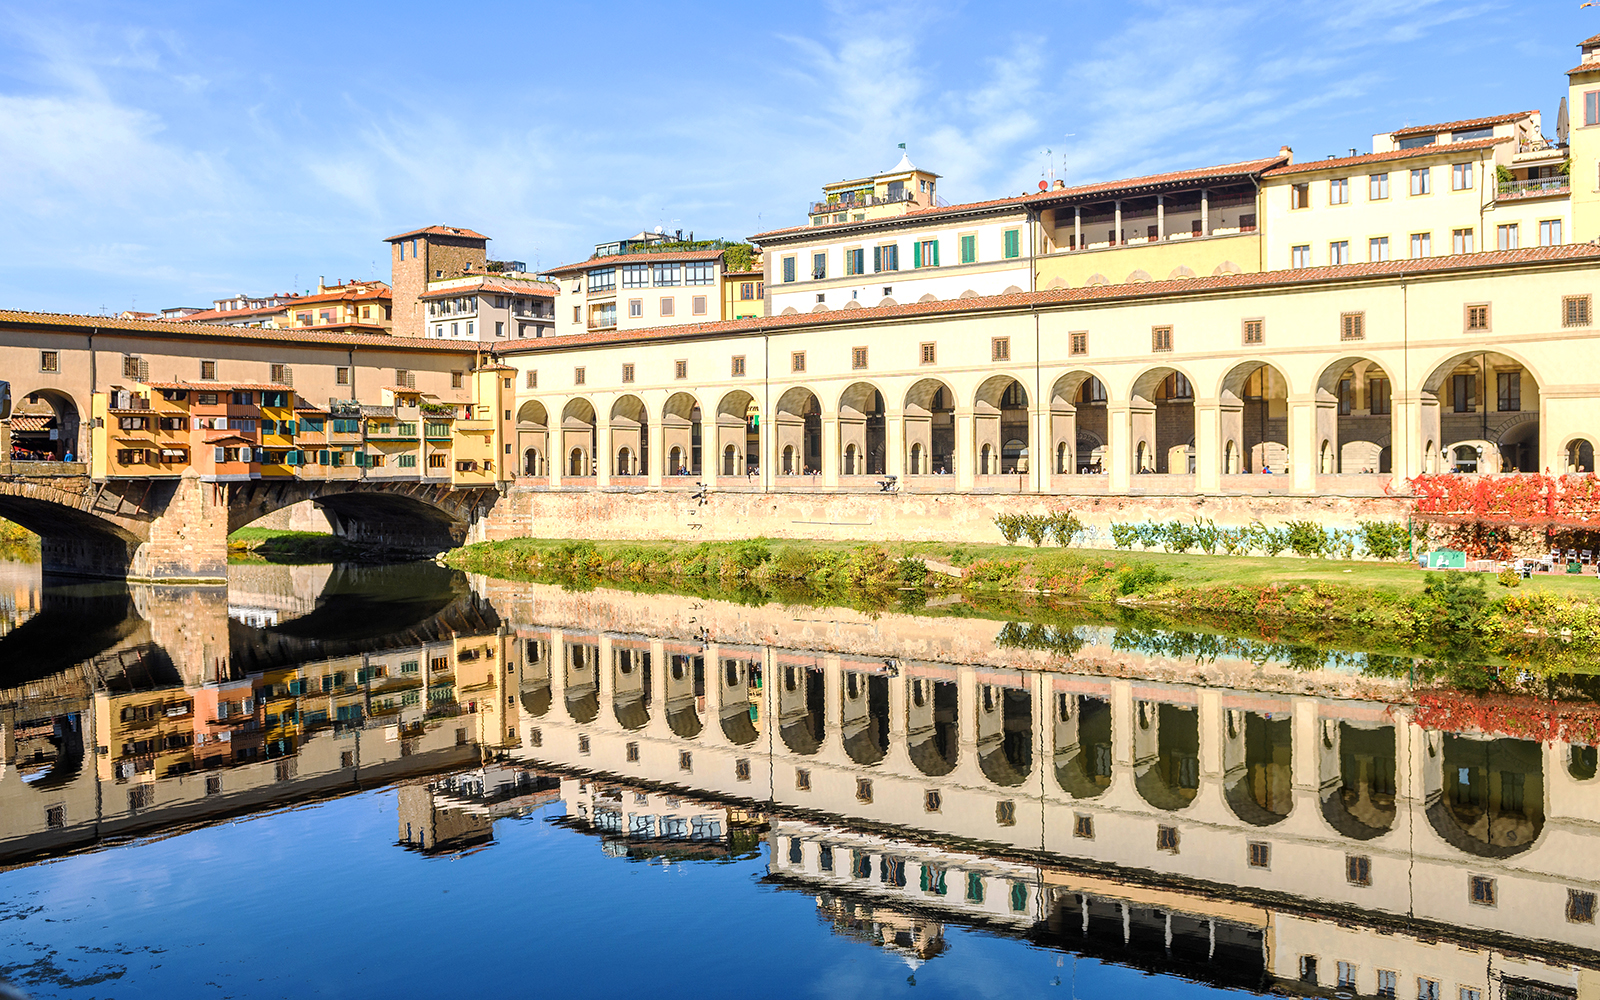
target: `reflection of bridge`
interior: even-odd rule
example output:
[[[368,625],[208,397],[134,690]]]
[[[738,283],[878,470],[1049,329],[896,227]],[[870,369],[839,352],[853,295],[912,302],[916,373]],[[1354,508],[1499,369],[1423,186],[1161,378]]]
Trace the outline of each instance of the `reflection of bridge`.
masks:
[[[226,580],[227,534],[278,510],[309,500],[324,510],[338,535],[375,551],[430,555],[464,542],[498,496],[493,490],[398,480],[201,482],[198,478],[93,480],[65,465],[59,471],[0,476],[0,515],[40,535],[45,571],[56,574],[160,580]]]
[[[1115,677],[1044,673],[747,645],[709,644],[521,626],[520,684],[522,759],[588,769],[627,783],[770,804],[781,816],[821,817],[850,828],[982,846],[982,855],[1048,860],[1071,875],[1050,883],[1093,895],[1089,875],[1201,888],[1200,896],[1350,915],[1383,927],[1398,921],[1486,940],[1536,941],[1553,955],[1576,948],[1593,958],[1595,943],[1568,916],[1586,913],[1600,887],[1588,859],[1590,829],[1600,817],[1592,747],[1433,729],[1405,704]],[[802,864],[817,866],[815,838],[806,834]],[[1371,964],[1363,966],[1361,992],[1377,992]],[[1327,956],[1320,982],[1333,983],[1333,959]]]

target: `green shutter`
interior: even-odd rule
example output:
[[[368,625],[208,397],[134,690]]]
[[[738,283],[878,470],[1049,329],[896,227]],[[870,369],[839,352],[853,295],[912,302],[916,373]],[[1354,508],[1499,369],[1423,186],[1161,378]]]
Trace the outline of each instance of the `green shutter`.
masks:
[[[1020,256],[1020,231],[1016,230],[1005,231],[1004,238],[1004,253],[1007,258],[1015,258]]]
[[[882,260],[882,246],[875,246],[873,259],[874,265],[874,274],[883,271]]]
[[[916,240],[913,244],[913,268],[919,268],[923,266],[922,259],[922,243]]]
[[[932,256],[931,266],[937,267],[940,263],[939,246],[939,241],[936,240],[931,242],[933,251]]]
[[[969,235],[960,237],[961,263],[966,264],[976,262],[977,257],[976,248],[976,236],[972,235]]]
[[[327,450],[320,450],[318,453],[318,464],[326,466],[330,464],[330,452]]]

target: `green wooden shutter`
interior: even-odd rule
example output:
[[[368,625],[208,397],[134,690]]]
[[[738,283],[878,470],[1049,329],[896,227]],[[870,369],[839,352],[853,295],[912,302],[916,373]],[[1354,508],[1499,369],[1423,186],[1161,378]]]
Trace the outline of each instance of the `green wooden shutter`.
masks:
[[[923,266],[922,257],[922,244],[919,240],[913,243],[913,268],[919,268]]]
[[[932,257],[931,266],[937,267],[940,263],[939,254],[939,241],[932,241]]]
[[[874,255],[873,259],[874,265],[874,273],[883,271],[882,260],[882,247],[877,245],[874,249]]]

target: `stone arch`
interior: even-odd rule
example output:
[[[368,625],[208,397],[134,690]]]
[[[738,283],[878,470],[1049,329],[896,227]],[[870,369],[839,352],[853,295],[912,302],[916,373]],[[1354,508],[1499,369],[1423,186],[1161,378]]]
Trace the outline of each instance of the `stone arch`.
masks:
[[[139,548],[148,536],[148,525],[140,522],[123,522],[91,514],[96,493],[87,479],[81,481],[86,489],[80,493],[56,485],[13,480],[0,482],[0,516],[41,537],[41,566],[46,573],[114,578],[126,576]],[[156,482],[151,490],[163,500],[173,492],[173,484]],[[118,491],[131,487],[132,482],[108,484],[108,489]],[[143,483],[130,500],[145,492]]]
[[[562,427],[562,449],[564,475],[576,477],[592,476],[594,472],[594,457],[596,453],[597,424],[595,411],[591,402],[584,397],[577,397],[568,401],[563,410]]]
[[[1054,763],[1058,785],[1076,800],[1098,797],[1110,786],[1113,777],[1112,732],[1113,721],[1110,703],[1103,699],[1057,691],[1053,708],[1054,726]]]
[[[955,682],[925,677],[912,677],[907,682],[907,745],[910,758],[921,773],[930,776],[942,776],[954,770],[959,758],[959,722],[958,687]]]
[[[1089,276],[1085,283],[1085,287],[1101,286],[1110,284],[1109,280],[1102,274],[1097,272]]]
[[[1187,266],[1181,264],[1169,271],[1168,280],[1175,280],[1192,278],[1196,276],[1195,272]]]
[[[1290,462],[1301,456],[1291,456],[1289,430],[1289,409],[1290,383],[1280,368],[1256,357],[1235,363],[1223,376],[1218,387],[1222,419],[1221,439],[1238,441],[1244,473],[1258,473],[1270,469],[1273,473],[1284,474]],[[1318,407],[1318,447],[1323,439],[1336,436],[1331,414]],[[1317,455],[1311,455],[1303,460],[1315,462]]]
[[[937,297],[931,293],[926,293],[917,299],[918,303],[930,303],[939,301]]]
[[[777,683],[778,727],[783,744],[792,752],[806,756],[815,755],[821,747],[825,733],[824,677],[821,669],[813,665],[779,665]]]
[[[1024,290],[1014,284],[1008,286],[999,294],[1006,295],[1021,294]]]
[[[817,303],[810,311],[811,313],[816,314],[825,313],[831,311],[829,306],[824,303]]]
[[[537,400],[528,400],[521,404],[517,412],[517,424],[516,428],[518,451],[523,457],[521,474],[528,476],[548,476],[549,440],[548,414],[545,405]]]
[[[519,681],[519,692],[522,709],[532,717],[542,717],[548,712],[552,702],[549,643],[547,639],[529,638],[523,641],[522,665]]]
[[[716,442],[719,458],[719,474],[725,476],[742,476],[757,471],[760,461],[759,429],[757,423],[759,412],[753,395],[745,390],[736,389],[724,394],[717,404],[716,418],[717,432]]]
[[[1322,814],[1332,828],[1347,837],[1358,840],[1370,840],[1388,831],[1396,820],[1396,732],[1394,726],[1357,726],[1348,722],[1322,718],[1319,745]]]
[[[13,454],[22,449],[39,461],[61,462],[70,454],[75,462],[88,462],[88,442],[83,432],[89,424],[82,418],[85,411],[69,391],[52,387],[39,387],[23,392],[19,386],[13,385],[13,408],[10,422]],[[4,460],[13,460],[9,454]]]
[[[1392,417],[1393,382],[1382,366],[1368,356],[1350,355],[1335,360],[1324,366],[1316,381],[1318,439],[1329,442],[1334,451],[1335,474],[1386,473],[1391,472],[1394,450],[1394,425]]]
[[[635,731],[643,729],[650,722],[654,681],[651,654],[647,643],[612,641],[612,675],[613,711],[617,722],[624,730]]]
[[[1261,713],[1228,709],[1228,735],[1224,749],[1224,795],[1231,809],[1238,818],[1254,826],[1269,826],[1284,820],[1293,809],[1293,782],[1292,719],[1289,713]]]
[[[1200,782],[1198,710],[1193,706],[1141,701],[1135,706],[1133,741],[1135,787],[1144,800],[1159,809],[1176,812],[1189,806],[1197,796]]]
[[[1241,273],[1241,269],[1238,264],[1230,260],[1225,260],[1214,269],[1212,273],[1215,276]]]
[[[879,386],[867,381],[852,383],[841,394],[838,405],[839,445],[842,464],[841,473],[847,475],[883,475],[886,470],[887,446],[885,398]]]
[[[611,450],[616,460],[612,472],[614,476],[623,477],[644,475],[648,470],[648,408],[638,395],[628,394],[617,398],[611,408],[610,422]]]
[[[1142,269],[1136,269],[1129,274],[1124,283],[1145,283],[1152,280],[1150,274]]]
[[[1050,280],[1046,286],[1046,290],[1051,290],[1064,288],[1068,287],[1067,283],[1062,277],[1058,276]]]
[[[859,300],[853,299],[844,304],[840,309],[849,310],[863,308]]]
[[[1542,746],[1536,741],[1507,738],[1481,738],[1442,733],[1442,792],[1427,810],[1428,823],[1443,840],[1471,856],[1502,859],[1522,853],[1532,847],[1543,831],[1545,818],[1545,787]]]
[[[677,453],[677,464],[670,463],[666,474],[696,476],[702,475],[702,412],[698,399],[689,392],[680,391],[672,394],[665,403],[662,410],[663,446],[670,456]]]
[[[592,723],[597,718],[599,709],[599,648],[597,639],[586,641],[569,638],[563,641],[564,684],[563,689],[565,707],[572,721],[582,724]]]
[[[853,762],[863,765],[877,764],[887,755],[889,744],[889,710],[888,677],[881,672],[844,669],[840,678],[840,730],[845,752]]]
[[[1497,423],[1509,414],[1526,412],[1537,414],[1544,380],[1531,368],[1524,357],[1499,348],[1492,351],[1459,351],[1450,353],[1434,365],[1422,382],[1424,436],[1435,436],[1442,449],[1450,452],[1459,442],[1485,439],[1486,425],[1492,413]],[[1541,428],[1537,419],[1516,422],[1513,439],[1492,441],[1496,451],[1486,455],[1484,473],[1506,470],[1539,471]]]
[[[1135,473],[1192,474],[1194,461],[1195,417],[1194,409],[1195,389],[1189,373],[1177,367],[1168,365],[1148,369],[1134,380],[1129,393],[1131,429],[1129,447]]]
[[[781,316],[797,315],[799,310],[792,306],[787,306],[780,313]]]
[[[1014,787],[1023,783],[1032,771],[1032,694],[1025,688],[994,684],[979,684],[975,701],[977,716],[975,721],[977,757],[980,769],[995,784],[1004,787]]]
[[[911,475],[952,474],[955,470],[955,393],[946,382],[936,378],[923,378],[907,389],[903,404],[903,422],[907,453],[906,472]]]
[[[1089,437],[1103,443],[1108,431],[1107,396],[1104,381],[1088,369],[1074,369],[1058,376],[1052,386],[1048,400],[1051,414],[1051,435],[1047,454],[1052,458],[1051,472],[1058,475],[1092,471],[1103,466],[1103,454],[1097,457],[1082,450],[1081,443]]]
[[[1592,437],[1585,435],[1572,435],[1562,443],[1560,453],[1564,464],[1563,473],[1592,473],[1596,471],[1595,460],[1595,443]]]
[[[962,299],[975,299],[981,297],[978,292],[969,288],[961,292],[957,298]]]
[[[898,305],[898,303],[893,297],[885,296],[878,302],[878,307],[890,307]]]
[[[719,717],[724,736],[734,745],[747,746],[755,743],[765,725],[760,708],[762,701],[762,669],[758,658],[724,656],[721,661],[720,682],[722,686],[718,703],[721,707]]]
[[[821,413],[820,401],[810,389],[803,386],[793,386],[779,395],[772,417],[773,429],[780,458],[777,475],[796,476],[820,471],[822,466]]]
[[[663,702],[669,727],[675,735],[686,739],[698,736],[703,727],[698,704],[705,693],[704,657],[702,653],[668,652]]]
[[[975,391],[973,413],[974,435],[974,452],[979,458],[978,475],[1024,474],[1028,471],[1031,443],[1028,394],[1024,382],[1008,374],[997,374],[986,379]]]

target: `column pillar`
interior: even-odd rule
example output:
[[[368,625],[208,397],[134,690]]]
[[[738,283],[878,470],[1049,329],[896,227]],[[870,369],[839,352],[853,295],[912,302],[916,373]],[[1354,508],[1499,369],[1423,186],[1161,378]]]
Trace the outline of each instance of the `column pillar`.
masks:
[[[1164,195],[1158,195],[1156,205],[1157,219],[1158,241],[1164,241],[1166,236],[1164,213]]]
[[[827,488],[838,488],[841,462],[839,442],[839,419],[837,413],[825,414],[820,419],[820,429],[822,436],[822,485]]]
[[[1195,428],[1195,455],[1196,471],[1195,487],[1198,493],[1214,493],[1220,491],[1220,477],[1222,456],[1220,399],[1196,399],[1194,404]]]
[[[954,413],[954,456],[957,487],[961,492],[969,492],[974,488],[975,482],[976,458],[974,446],[974,434],[973,413],[971,409],[956,409]]]
[[[777,457],[776,436],[775,429],[768,413],[763,412],[759,413],[758,441],[760,468],[760,479],[763,490],[771,490],[775,484],[774,477],[778,470],[776,462]]]
[[[1126,493],[1131,485],[1132,461],[1130,435],[1131,411],[1128,403],[1107,404],[1106,468],[1108,476],[1108,488],[1110,493]]]
[[[1202,188],[1200,193],[1201,195],[1201,236],[1210,236],[1209,215],[1209,194],[1208,189]]]
[[[905,424],[903,411],[898,409],[885,411],[886,450],[885,461],[885,471],[887,475],[898,477],[904,475],[906,464]]]
[[[1028,488],[1036,493],[1046,493],[1051,491],[1051,472],[1053,468],[1052,414],[1048,406],[1040,406],[1041,400],[1036,399],[1030,413],[1031,421],[1029,456],[1030,458]]]
[[[563,415],[566,401],[563,397],[552,401],[547,413],[546,452],[546,465],[549,487],[560,487],[565,473],[566,451],[566,434]]]
[[[1288,462],[1291,474],[1291,487],[1298,492],[1314,492],[1316,480],[1316,400],[1308,396],[1287,399],[1289,415],[1289,431],[1288,435],[1289,455]]]
[[[648,438],[648,452],[646,466],[646,479],[648,487],[659,488],[663,483],[663,471],[665,464],[665,430],[663,422],[659,419],[648,422],[646,431]]]
[[[1075,249],[1079,250],[1083,249],[1083,241],[1081,231],[1081,207],[1074,207],[1074,237]]]
[[[1122,201],[1118,199],[1114,201],[1114,226],[1113,245],[1121,245],[1123,235],[1122,228]]]
[[[598,635],[598,647],[596,669],[596,680],[599,703],[599,713],[596,720],[596,725],[606,725],[606,715],[611,715],[611,722],[615,723],[615,671],[613,641],[611,636],[603,632]]]
[[[597,488],[607,487],[611,484],[612,468],[615,456],[612,450],[611,429],[609,417],[603,418],[596,412],[595,453],[593,457],[595,479]]]

